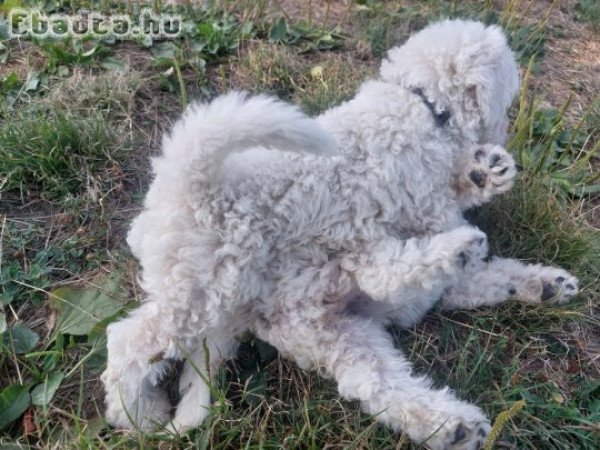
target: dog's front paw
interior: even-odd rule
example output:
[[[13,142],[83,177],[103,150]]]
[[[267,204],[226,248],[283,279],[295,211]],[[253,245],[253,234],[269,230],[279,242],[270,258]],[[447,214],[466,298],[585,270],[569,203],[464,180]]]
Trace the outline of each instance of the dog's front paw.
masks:
[[[565,303],[571,300],[579,291],[578,287],[579,283],[577,278],[573,276],[563,269],[553,267],[539,266],[537,270],[527,281],[522,288],[516,290],[516,295],[518,299],[532,303],[557,304]]]
[[[514,178],[517,172],[515,162],[511,155],[500,146],[485,144],[472,149],[469,160],[462,169],[457,186],[459,195],[469,199],[468,204],[476,205],[487,201],[493,196],[505,192],[511,188],[514,182]]]
[[[513,158],[502,147],[493,145],[486,144],[477,148],[474,152],[471,166],[468,175],[469,179],[480,189],[486,190],[492,195],[504,192],[512,186],[513,180],[516,173],[516,166]]]

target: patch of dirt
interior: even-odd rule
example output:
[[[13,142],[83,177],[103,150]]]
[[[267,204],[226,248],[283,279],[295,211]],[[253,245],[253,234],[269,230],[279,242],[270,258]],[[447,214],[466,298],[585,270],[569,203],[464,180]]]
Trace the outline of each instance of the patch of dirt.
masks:
[[[599,97],[600,89],[600,33],[594,31],[591,25],[582,21],[577,21],[575,15],[577,0],[561,0],[557,2],[534,0],[521,2],[516,12],[518,17],[529,24],[536,25],[549,14],[546,30],[545,52],[537,72],[533,75],[530,86],[534,92],[546,101],[543,106],[560,109],[571,98],[571,104],[566,112],[567,118],[574,122],[582,116]],[[499,8],[506,7],[506,0],[499,3]]]
[[[295,21],[306,20],[320,26],[326,26],[332,28],[339,27],[344,30],[348,25],[351,14],[355,7],[355,1],[351,0],[317,0],[309,1],[287,0],[280,0],[272,3],[279,6],[279,10],[287,17]],[[277,12],[277,8],[273,11]]]
[[[269,92],[280,97],[299,102],[308,89],[316,89],[320,82],[322,86],[334,84],[326,87],[338,90],[343,89],[344,82],[348,84],[348,88],[355,89],[357,82],[366,78],[376,70],[377,61],[358,59],[348,52],[327,52],[299,53],[296,48],[256,40],[248,43],[235,59],[231,59],[228,64],[225,82],[227,88],[247,90],[254,92]],[[321,77],[312,75],[311,70],[317,68],[322,71]]]
[[[584,213],[583,215],[588,224],[593,228],[600,231],[600,199],[596,199],[589,204],[584,206]]]
[[[47,58],[39,48],[33,44],[27,41],[19,39],[11,42],[11,47],[8,59],[6,63],[0,65],[0,79],[15,71],[21,80],[25,80],[29,71],[33,70],[42,71],[45,67]]]

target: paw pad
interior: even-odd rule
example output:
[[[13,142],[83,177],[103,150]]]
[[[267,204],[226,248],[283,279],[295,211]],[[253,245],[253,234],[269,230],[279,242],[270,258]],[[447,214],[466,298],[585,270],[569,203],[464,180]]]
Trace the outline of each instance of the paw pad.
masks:
[[[472,170],[469,174],[469,178],[477,187],[481,188],[485,187],[485,186],[487,182],[487,178],[486,174],[482,171],[478,170]]]
[[[462,270],[472,261],[478,261],[484,259],[487,254],[487,238],[483,235],[478,235],[466,241],[462,250],[457,255],[457,264]]]
[[[513,158],[501,147],[489,145],[483,145],[476,150],[474,154],[472,163],[467,173],[469,179],[478,189],[489,191],[488,195],[503,192],[511,186],[513,177],[516,173],[516,168]]]
[[[578,293],[578,283],[575,278],[571,277],[558,276],[552,280],[542,282],[541,302],[554,302],[561,303],[571,298]]]
[[[491,427],[488,422],[480,422],[476,424],[469,426],[462,423],[459,423],[453,434],[453,438],[448,448],[454,450],[477,450],[482,448],[485,443]]]
[[[469,431],[460,423],[457,427],[454,434],[454,439],[452,443],[450,444],[455,444],[465,439],[467,435],[467,431]]]

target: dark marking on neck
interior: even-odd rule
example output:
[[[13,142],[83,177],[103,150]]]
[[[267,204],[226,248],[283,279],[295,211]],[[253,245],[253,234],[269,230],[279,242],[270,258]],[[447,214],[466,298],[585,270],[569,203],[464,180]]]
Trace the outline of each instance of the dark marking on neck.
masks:
[[[429,101],[423,92],[422,88],[414,88],[410,91],[420,97],[423,102],[433,115],[437,127],[441,127],[445,126],[450,118],[450,112],[445,109],[438,113],[435,108],[435,104]]]

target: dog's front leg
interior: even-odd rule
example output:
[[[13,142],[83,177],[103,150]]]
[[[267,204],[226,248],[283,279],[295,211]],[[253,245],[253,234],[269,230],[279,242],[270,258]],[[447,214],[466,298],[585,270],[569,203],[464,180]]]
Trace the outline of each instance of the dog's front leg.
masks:
[[[566,271],[559,268],[540,265],[526,264],[514,259],[495,258],[488,262],[482,262],[469,268],[465,272],[455,279],[454,283],[446,289],[442,295],[442,307],[446,309],[470,309],[482,306],[494,306],[510,299],[515,299],[526,303],[541,304],[563,303],[569,301],[578,291],[578,280]]]
[[[512,187],[516,173],[516,166],[513,157],[500,146],[487,144],[474,147],[465,153],[465,158],[456,162],[456,171],[452,180],[452,188],[460,205],[463,210],[486,203],[494,196],[507,191]]]
[[[348,256],[342,259],[342,267],[354,276],[360,289],[376,301],[385,301],[394,303],[403,300],[397,296],[408,290],[439,292],[451,282],[451,278],[471,264],[477,263],[487,255],[487,239],[484,233],[472,226],[461,226],[451,231],[424,238],[413,238],[403,241],[391,238],[372,245],[361,254]]]

